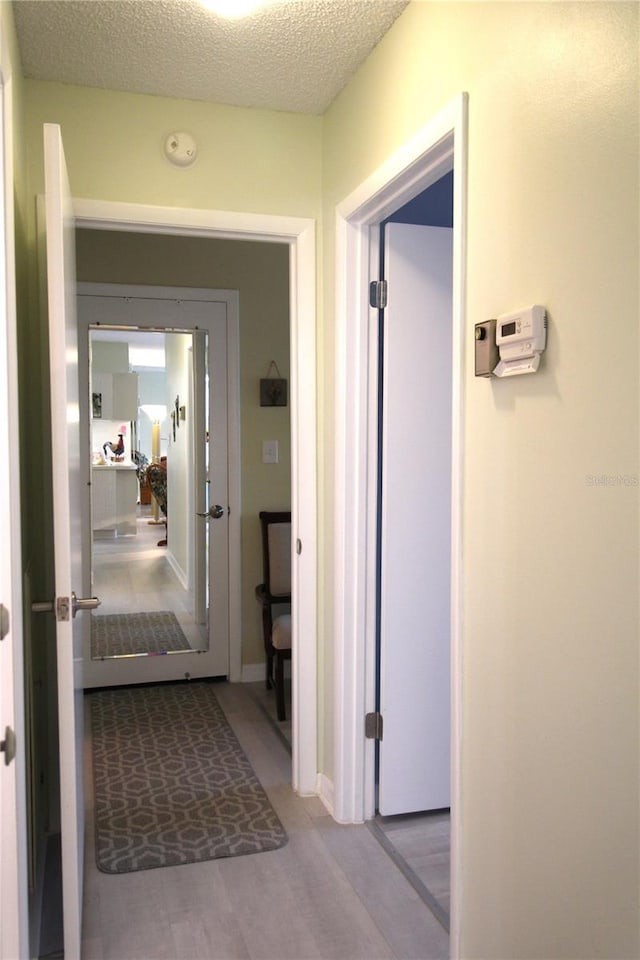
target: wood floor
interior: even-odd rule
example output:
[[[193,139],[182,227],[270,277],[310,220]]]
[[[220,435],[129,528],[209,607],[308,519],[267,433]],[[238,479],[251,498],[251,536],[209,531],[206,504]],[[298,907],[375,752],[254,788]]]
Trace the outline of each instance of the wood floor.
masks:
[[[448,956],[449,814],[380,818],[360,827],[336,825],[318,798],[297,798],[291,789],[291,730],[290,689],[287,685],[287,721],[278,723],[275,713],[275,695],[261,683],[215,686],[227,716],[290,837],[283,851],[113,877],[97,872],[94,855],[90,737],[86,742],[86,784],[87,810],[83,960],[174,958],[293,960],[375,960],[379,958],[413,958],[417,960],[445,960]],[[166,549],[156,546],[165,528],[150,526],[143,514],[138,521],[138,536],[95,542],[94,583],[103,600],[101,613],[173,609],[195,648],[203,644],[190,617],[189,600],[168,562]]]
[[[409,882],[438,919],[445,930],[449,931],[450,915],[450,814],[448,810],[386,817],[379,816],[367,823],[368,827]],[[287,707],[287,718],[283,723],[277,720],[274,691],[266,691],[264,683],[253,683],[245,686],[259,706],[291,753],[290,699],[291,695],[290,683],[285,683],[285,699]]]
[[[248,685],[217,684],[216,694],[290,838],[284,849],[262,854],[114,876],[98,873],[94,857],[90,736],[86,740],[86,781],[87,815],[85,860],[83,960],[161,960],[196,960],[289,960],[382,960],[386,958],[445,960],[449,954],[447,933],[366,825],[342,826],[334,822],[318,798],[299,798],[290,787],[290,757],[285,740],[273,727]]]
[[[191,595],[185,590],[169,562],[167,548],[158,546],[158,542],[165,536],[165,526],[150,524],[151,508],[138,505],[137,536],[95,538],[93,544],[93,591],[101,598],[100,615],[168,610],[174,612],[192,649],[206,649],[208,641],[205,627],[194,623]]]

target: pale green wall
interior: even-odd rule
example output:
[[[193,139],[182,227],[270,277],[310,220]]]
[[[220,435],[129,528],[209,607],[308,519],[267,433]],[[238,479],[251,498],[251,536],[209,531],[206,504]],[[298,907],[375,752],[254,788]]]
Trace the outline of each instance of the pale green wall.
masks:
[[[320,210],[320,154],[321,118],[273,111],[248,109],[28,80],[26,86],[29,187],[35,193],[43,188],[42,123],[49,122],[61,125],[70,182],[74,196],[184,207],[194,207],[318,218]],[[169,164],[162,150],[167,133],[188,129],[198,143],[198,157],[193,167],[181,168]]]
[[[462,957],[471,958],[638,957],[638,927],[638,6],[634,3],[412,3],[324,117],[324,322],[320,352],[327,391],[320,397],[324,495],[332,487],[331,384],[333,367],[334,207],[461,90],[469,92],[469,148],[466,343],[464,382],[462,861]],[[545,304],[550,312],[549,344],[540,374],[502,383],[473,378],[473,323],[534,302]],[[321,556],[326,584],[332,579],[327,527]],[[588,478],[601,474],[629,479],[598,487]],[[325,710],[325,743],[330,744],[332,710]]]
[[[262,565],[258,512],[263,509],[290,509],[290,408],[260,408],[259,403],[259,379],[266,376],[271,359],[275,360],[283,377],[289,378],[289,247],[283,244],[82,230],[77,232],[77,279],[86,281],[170,285],[238,290],[239,296],[240,328],[240,400],[242,484],[241,488],[242,608],[242,664],[255,664],[264,661],[264,652],[259,611],[255,596],[255,587],[262,579]],[[280,459],[278,465],[263,465],[262,460],[262,442],[265,438],[279,440]]]

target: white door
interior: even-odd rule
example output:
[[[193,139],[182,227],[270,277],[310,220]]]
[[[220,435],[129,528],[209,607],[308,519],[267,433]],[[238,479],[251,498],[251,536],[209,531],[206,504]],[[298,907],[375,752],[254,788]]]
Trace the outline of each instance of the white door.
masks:
[[[23,720],[22,612],[19,474],[19,447],[16,411],[18,402],[17,377],[17,353],[13,301],[13,251],[11,206],[5,209],[4,153],[0,150],[0,433],[10,454],[0,458],[0,526],[3,542],[0,559],[0,740],[4,741],[4,749],[0,756],[0,960],[11,960],[28,955],[27,879],[26,856],[25,726]],[[0,123],[4,131],[3,92],[0,87]],[[16,734],[16,753],[12,760],[12,734]]]
[[[69,607],[72,601],[74,588],[80,591],[82,569],[80,512],[77,507],[81,500],[75,288],[74,218],[60,131],[58,125],[44,124],[46,239],[51,395],[51,423],[54,529],[55,599],[58,687],[58,719],[59,727],[64,944],[65,958],[80,958],[82,907],[84,811],[82,765],[83,756],[82,643],[80,624],[83,613],[76,619]]]
[[[17,588],[21,569],[20,556],[13,551],[16,543],[12,510],[16,505],[15,494],[18,478],[17,464],[13,463],[13,457],[4,457],[0,462],[0,488],[5,492],[0,498],[0,529],[6,544],[0,555],[0,740],[4,741],[4,749],[0,756],[0,960],[11,960],[22,955],[27,943],[20,944],[23,924],[25,890],[20,870],[21,825],[19,821],[18,800],[25,802],[24,790],[20,790],[17,755],[13,756],[12,737],[16,734],[15,673],[15,650],[12,622],[15,617],[19,621],[21,610],[13,603],[21,597]],[[9,404],[9,360],[7,346],[6,310],[0,309],[0,434],[7,438],[13,431],[9,422],[9,412],[16,407]],[[15,747],[24,752],[23,742]],[[19,735],[24,739],[24,730],[20,730]]]
[[[385,228],[385,277],[388,282],[388,305],[385,310],[382,386],[380,561],[380,709],[383,719],[383,733],[379,748],[378,809],[382,816],[448,807],[450,803],[450,611],[451,525],[452,229],[388,223]]]
[[[121,683],[182,679],[187,671],[193,676],[228,676],[230,672],[230,619],[229,424],[229,302],[214,291],[141,286],[99,285],[81,284],[77,299],[80,354],[87,359],[80,373],[81,397],[81,418],[88,415],[89,392],[87,343],[91,325],[121,331],[125,341],[129,330],[164,330],[168,339],[176,332],[207,333],[203,343],[198,336],[193,352],[194,378],[192,397],[181,397],[187,408],[179,440],[189,427],[194,431],[192,463],[177,460],[177,449],[171,440],[170,403],[164,429],[169,435],[167,464],[169,509],[167,554],[180,540],[186,554],[198,561],[192,576],[185,568],[189,588],[200,586],[194,606],[203,610],[209,633],[207,650],[162,657],[91,660],[90,632],[85,629],[85,686],[90,687]],[[217,503],[223,508],[220,517],[208,520],[198,515]],[[88,534],[91,529],[91,503],[85,496],[82,511]],[[178,498],[176,491],[187,485],[187,479],[196,481],[195,489]],[[91,450],[86,436],[85,469],[90,470]],[[208,386],[208,410],[201,409],[206,393],[205,382]],[[203,569],[208,571],[208,585],[202,590]],[[89,590],[87,578],[89,567],[85,568],[85,590]],[[90,553],[90,537],[84,539]],[[177,476],[193,472],[192,477]],[[196,386],[202,397],[196,396]],[[194,415],[198,422],[194,430]]]

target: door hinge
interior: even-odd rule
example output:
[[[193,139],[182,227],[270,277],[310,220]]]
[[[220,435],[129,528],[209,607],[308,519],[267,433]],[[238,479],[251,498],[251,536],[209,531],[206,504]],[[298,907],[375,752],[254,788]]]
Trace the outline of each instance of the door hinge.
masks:
[[[369,292],[369,303],[372,308],[383,309],[387,306],[388,298],[388,284],[386,280],[370,281]]]
[[[16,735],[12,728],[8,726],[5,729],[5,737],[0,743],[0,752],[4,752],[5,756],[4,765],[8,766],[15,757],[16,753]]]
[[[370,712],[365,715],[365,737],[368,739],[383,740],[383,718],[381,713],[377,712]]]
[[[10,616],[8,608],[3,605],[5,604],[0,604],[0,640],[2,640],[10,633]]]

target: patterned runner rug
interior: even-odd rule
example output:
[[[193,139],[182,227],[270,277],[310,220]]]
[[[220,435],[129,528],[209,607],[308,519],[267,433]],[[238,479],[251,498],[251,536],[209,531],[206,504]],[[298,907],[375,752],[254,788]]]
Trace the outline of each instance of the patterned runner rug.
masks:
[[[131,688],[116,688],[89,694],[91,707],[95,804],[96,858],[99,870],[115,874],[275,850],[287,843],[287,835],[219,705],[212,686],[204,682]]]
[[[187,650],[192,649],[174,613],[170,611],[128,613],[126,614],[93,615],[91,619],[91,651],[93,659],[134,654],[161,654],[176,650]]]

